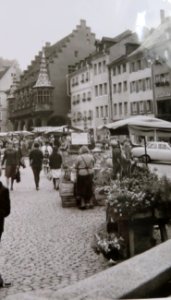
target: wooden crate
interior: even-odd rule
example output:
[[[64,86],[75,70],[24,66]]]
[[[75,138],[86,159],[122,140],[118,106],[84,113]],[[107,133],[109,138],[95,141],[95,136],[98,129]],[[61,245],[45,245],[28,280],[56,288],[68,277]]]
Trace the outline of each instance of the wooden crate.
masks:
[[[69,181],[68,182],[62,181],[61,183],[60,181],[59,188],[59,192],[61,199],[62,203],[62,207],[75,207],[76,205],[76,200],[74,196],[74,183]]]
[[[73,197],[61,196],[62,207],[76,207],[77,206],[76,203],[76,199]]]
[[[72,196],[70,197],[74,196],[74,183],[70,181],[61,181],[59,185],[59,192],[60,196]]]

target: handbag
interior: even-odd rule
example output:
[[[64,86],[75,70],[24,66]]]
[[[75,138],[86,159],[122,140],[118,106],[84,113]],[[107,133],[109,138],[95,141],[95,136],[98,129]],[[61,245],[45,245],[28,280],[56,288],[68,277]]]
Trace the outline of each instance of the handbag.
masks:
[[[16,172],[15,176],[14,180],[15,179],[18,184],[21,180],[21,178],[19,168]]]

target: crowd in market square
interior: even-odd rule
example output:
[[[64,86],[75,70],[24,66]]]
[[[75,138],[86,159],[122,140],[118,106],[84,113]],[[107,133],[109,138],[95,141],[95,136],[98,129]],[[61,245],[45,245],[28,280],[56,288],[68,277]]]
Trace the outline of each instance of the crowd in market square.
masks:
[[[26,167],[26,157],[29,157],[29,164],[32,170],[36,190],[38,191],[40,187],[40,173],[42,169],[48,179],[52,180],[52,185],[55,190],[58,190],[61,177],[66,175],[66,171],[69,171],[70,176],[75,178],[70,180],[74,181],[74,195],[77,199],[78,206],[82,209],[93,207],[93,196],[94,173],[99,161],[105,156],[105,160],[106,168],[110,168],[112,171],[111,175],[114,180],[125,172],[130,172],[130,168],[136,163],[132,160],[131,153],[131,143],[128,137],[121,144],[118,139],[113,139],[109,142],[103,145],[99,143],[95,145],[80,145],[75,156],[71,154],[72,143],[70,134],[55,135],[51,134],[49,136],[42,134],[33,134],[26,136],[11,134],[0,140],[1,158],[1,174],[3,171],[6,178],[6,186],[12,190],[13,190],[15,181],[22,183],[20,169]]]

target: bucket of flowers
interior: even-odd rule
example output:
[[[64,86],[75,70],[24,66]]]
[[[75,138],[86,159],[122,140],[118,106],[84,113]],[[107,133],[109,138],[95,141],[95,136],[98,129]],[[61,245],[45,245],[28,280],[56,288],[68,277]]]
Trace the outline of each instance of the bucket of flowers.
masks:
[[[125,259],[126,257],[126,249],[124,239],[120,236],[114,233],[108,234],[110,233],[105,233],[101,234],[95,234],[95,238],[94,251],[98,254],[102,253],[104,257],[109,260],[113,260],[114,262]]]
[[[110,188],[111,177],[112,175],[112,170],[108,168],[104,168],[104,167],[100,169],[94,175],[94,194],[97,205],[100,205],[105,206],[106,204],[107,196],[109,192]]]

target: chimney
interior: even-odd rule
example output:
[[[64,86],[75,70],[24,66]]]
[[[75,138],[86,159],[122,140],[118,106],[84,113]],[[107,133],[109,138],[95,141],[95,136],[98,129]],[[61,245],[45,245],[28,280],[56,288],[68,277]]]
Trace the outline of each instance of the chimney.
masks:
[[[162,8],[160,11],[160,19],[161,23],[163,23],[165,19],[165,12]]]
[[[81,19],[80,22],[81,27],[86,27],[86,21],[83,19]]]
[[[45,47],[50,47],[51,45],[51,43],[50,42],[46,42],[45,45]]]

